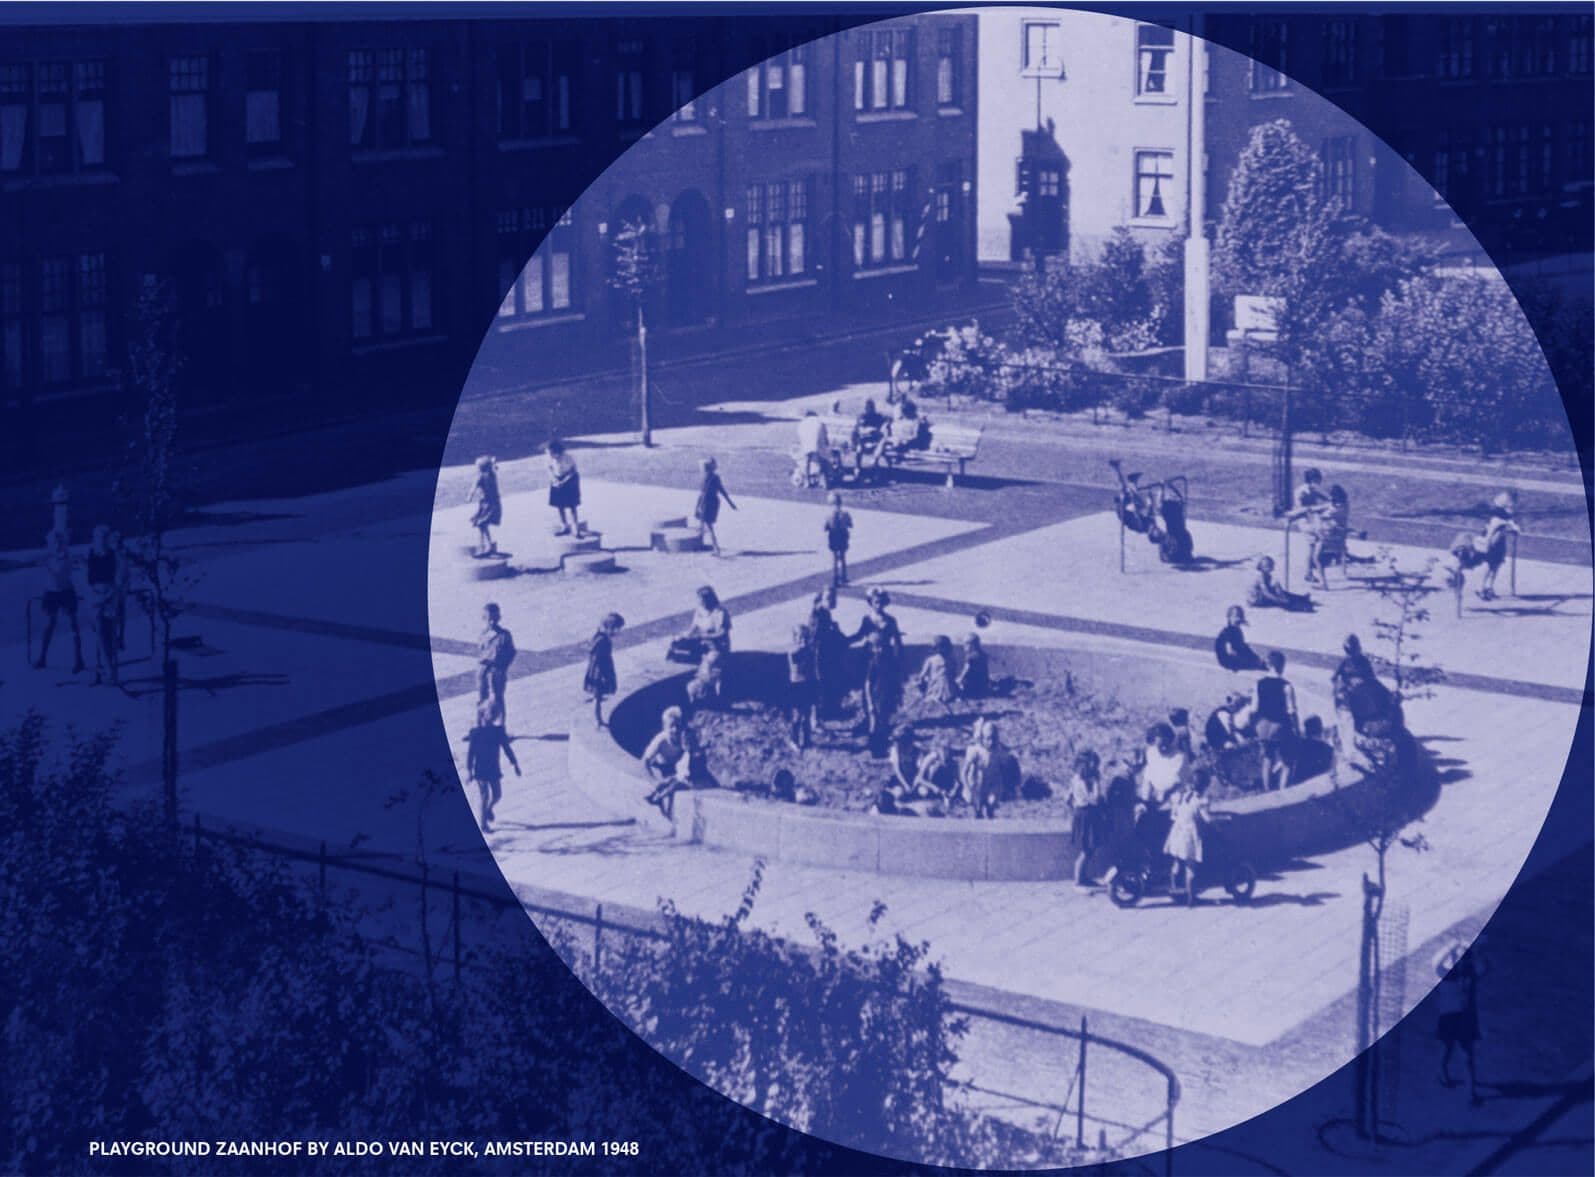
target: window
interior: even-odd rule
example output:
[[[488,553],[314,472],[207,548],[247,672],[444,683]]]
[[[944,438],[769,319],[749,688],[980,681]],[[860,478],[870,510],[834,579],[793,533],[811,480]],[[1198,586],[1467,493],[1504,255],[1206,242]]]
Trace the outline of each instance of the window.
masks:
[[[557,209],[528,208],[501,212],[497,219],[498,269],[499,290],[504,294],[497,314],[502,321],[520,319],[572,309],[572,254],[575,236],[571,214],[561,215]]]
[[[854,107],[856,111],[907,110],[912,105],[911,78],[913,54],[913,30],[907,29],[868,30],[857,35],[854,69]]]
[[[807,90],[809,51],[808,44],[794,44],[782,51],[773,53],[765,60],[745,72],[748,116],[753,119],[775,120],[808,116]]]
[[[1138,96],[1171,96],[1169,73],[1174,51],[1174,34],[1172,29],[1156,25],[1141,24],[1136,27],[1137,49],[1137,73],[1136,92]]]
[[[908,259],[908,238],[907,227],[911,214],[916,215],[911,208],[912,175],[908,168],[894,171],[855,176],[853,180],[852,242],[855,268],[866,269],[899,264]]]
[[[1514,138],[1514,161],[1512,191],[1518,195],[1526,195],[1532,190],[1533,130],[1529,124],[1522,124],[1517,128]]]
[[[18,389],[25,385],[27,372],[26,355],[27,322],[24,298],[23,268],[20,262],[7,262],[0,265],[0,375],[3,379],[3,388]]]
[[[572,70],[580,58],[577,45],[535,41],[526,43],[500,45],[498,52],[497,112],[499,140],[543,139],[569,133],[573,126],[572,91]]]
[[[258,150],[280,149],[283,143],[282,106],[283,54],[276,50],[249,51],[245,59],[245,140],[250,148]]]
[[[1021,70],[1022,76],[1033,77],[1061,78],[1065,75],[1061,52],[1062,33],[1060,21],[1022,21]]]
[[[210,74],[208,57],[203,56],[172,57],[168,61],[169,90],[170,154],[173,159],[204,158],[208,153],[208,113]]]
[[[963,28],[955,26],[937,28],[937,69],[936,78],[937,102],[939,107],[957,107],[961,101],[960,61],[962,52]]]
[[[103,166],[106,161],[105,113],[106,65],[102,61],[77,62],[74,67],[75,97],[72,115],[75,127],[76,165],[79,169],[89,169]]]
[[[1353,208],[1355,195],[1355,161],[1356,139],[1351,136],[1337,136],[1326,139],[1323,146],[1324,193],[1327,198],[1338,201],[1343,209]]]
[[[1508,172],[1508,129],[1503,126],[1495,126],[1490,133],[1490,167],[1489,196],[1498,197],[1506,195]]]
[[[1557,71],[1557,55],[1558,21],[1555,16],[1541,16],[1534,18],[1530,48],[1531,59],[1528,63],[1529,71],[1539,76],[1553,76]]]
[[[1380,76],[1387,79],[1406,77],[1411,71],[1411,54],[1408,19],[1405,15],[1388,15],[1379,17],[1377,51]]]
[[[1164,150],[1135,151],[1135,217],[1147,219],[1169,219],[1167,203],[1174,179],[1173,152]]]
[[[97,379],[105,374],[108,349],[106,313],[107,293],[105,254],[90,254],[46,258],[33,265],[13,261],[0,266],[0,368],[6,388],[23,388],[32,376],[41,383],[56,386]],[[30,292],[30,278],[36,284]]]
[[[615,107],[616,121],[623,126],[638,127],[644,120],[643,72],[644,44],[637,40],[618,42],[616,46],[615,87]]]
[[[1567,42],[1567,73],[1576,76],[1588,76],[1591,72],[1592,44],[1592,25],[1595,25],[1595,19],[1588,14],[1572,17]]]
[[[435,322],[434,284],[435,254],[431,221],[416,221],[406,226],[394,224],[357,229],[352,233],[351,330],[355,341],[411,336],[431,331]]]
[[[1352,19],[1340,18],[1329,20],[1324,27],[1324,45],[1323,74],[1324,82],[1329,85],[1346,85],[1355,81],[1357,68],[1358,26]]]
[[[1288,25],[1282,20],[1259,19],[1252,22],[1249,31],[1249,55],[1252,59],[1250,66],[1249,89],[1254,94],[1280,92],[1288,88]]]
[[[698,121],[699,113],[696,103],[699,90],[700,71],[697,42],[683,39],[676,42],[673,48],[671,78],[670,107],[674,121],[689,123]]]
[[[1591,168],[1590,137],[1590,126],[1588,120],[1574,120],[1567,125],[1566,136],[1566,174],[1570,182],[1583,182],[1589,179]]]
[[[387,150],[432,143],[431,51],[424,48],[353,49],[348,55],[350,134],[351,147],[366,150]]]
[[[66,174],[105,166],[105,120],[106,64],[102,61],[0,65],[0,173]]]
[[[1512,77],[1517,44],[1516,22],[1513,18],[1498,17],[1485,20],[1485,32],[1489,55],[1489,75],[1493,78],[1504,79]]]
[[[805,178],[750,185],[746,191],[746,210],[748,225],[746,237],[746,271],[748,284],[788,277],[800,277],[809,271],[807,249],[811,180]]]
[[[1474,76],[1474,48],[1473,19],[1468,17],[1452,17],[1446,19],[1442,25],[1438,67],[1439,76],[1446,79],[1459,79]]]
[[[1537,184],[1538,190],[1549,193],[1556,187],[1556,168],[1555,130],[1551,124],[1541,124],[1539,136],[1539,154]]]

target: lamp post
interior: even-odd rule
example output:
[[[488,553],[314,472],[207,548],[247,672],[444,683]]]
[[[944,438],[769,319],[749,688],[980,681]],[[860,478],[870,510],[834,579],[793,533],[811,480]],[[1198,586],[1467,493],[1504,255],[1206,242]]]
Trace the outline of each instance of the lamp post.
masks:
[[[1210,300],[1209,245],[1205,229],[1206,190],[1205,157],[1205,95],[1206,51],[1200,36],[1202,17],[1192,14],[1188,38],[1187,101],[1187,236],[1184,249],[1184,376],[1187,381],[1207,380],[1209,364]]]

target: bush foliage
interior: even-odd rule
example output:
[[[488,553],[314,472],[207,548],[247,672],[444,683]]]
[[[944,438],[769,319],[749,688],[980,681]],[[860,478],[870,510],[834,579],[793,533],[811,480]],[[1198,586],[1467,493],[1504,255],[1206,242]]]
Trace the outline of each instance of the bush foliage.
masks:
[[[517,912],[514,929],[469,954],[459,977],[398,960],[364,929],[371,904],[307,890],[275,859],[174,833],[154,807],[116,805],[110,739],[55,740],[36,714],[0,736],[0,1170],[11,1172],[127,1171],[129,1162],[88,1156],[91,1139],[637,1139],[640,1156],[561,1159],[571,1172],[778,1172],[849,1167],[847,1153],[794,1135],[703,1087],[680,1084],[672,1065],[621,1029]],[[667,912],[668,942],[660,952],[639,943],[609,956],[594,984],[655,1044],[690,1070],[774,1116],[869,1148],[979,1165],[1067,1159],[1038,1138],[955,1109],[946,1097],[959,1027],[926,947],[899,941],[847,952],[818,924],[819,950],[806,953],[744,927],[740,918],[717,926]],[[134,1161],[137,1171],[242,1172],[253,1164],[210,1157]],[[457,1171],[457,1160],[409,1158],[407,1171]],[[343,1156],[321,1162],[327,1172],[362,1168]]]

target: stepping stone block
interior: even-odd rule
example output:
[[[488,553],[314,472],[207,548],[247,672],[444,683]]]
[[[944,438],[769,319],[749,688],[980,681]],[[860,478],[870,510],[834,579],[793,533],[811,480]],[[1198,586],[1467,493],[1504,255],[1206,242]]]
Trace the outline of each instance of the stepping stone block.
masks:
[[[655,551],[669,553],[701,552],[707,550],[707,546],[697,527],[690,527],[683,524],[655,526],[650,535],[650,547]]]
[[[506,559],[482,559],[474,561],[471,570],[471,579],[478,581],[485,581],[512,578],[516,573],[516,568]]]
[[[562,558],[571,554],[600,551],[602,547],[602,533],[591,531],[579,538],[573,536],[555,537],[552,549]]]
[[[563,573],[577,575],[605,573],[613,572],[617,569],[614,554],[598,550],[572,552],[564,557],[561,565]]]

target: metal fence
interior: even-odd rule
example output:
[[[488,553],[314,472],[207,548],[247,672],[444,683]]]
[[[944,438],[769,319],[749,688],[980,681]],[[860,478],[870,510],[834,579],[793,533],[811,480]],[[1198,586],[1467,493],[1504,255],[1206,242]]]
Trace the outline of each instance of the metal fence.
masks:
[[[1006,1108],[1027,1107],[1051,1121],[1050,1135],[1061,1138],[1069,1132],[1078,1148],[1098,1147],[1112,1155],[1143,1148],[1163,1151],[1163,1172],[1171,1174],[1175,1111],[1180,1098],[1180,1084],[1173,1070],[1144,1049],[1093,1032],[1083,1015],[1078,1028],[1011,1014],[970,1000],[951,1002],[949,1013],[987,1031],[1023,1035],[1067,1077],[1063,1092],[1010,1093],[971,1082],[960,1084],[970,1094],[1000,1101]],[[538,900],[524,887],[512,898],[457,870],[435,870],[423,858],[413,866],[390,856],[355,857],[331,850],[326,843],[295,845],[205,824],[197,813],[191,825],[196,854],[207,843],[223,844],[295,865],[311,875],[306,881],[323,903],[328,895],[329,875],[339,872],[364,880],[378,880],[414,891],[422,904],[441,900],[450,912],[435,954],[425,967],[449,966],[457,980],[473,963],[462,933],[471,904],[494,915],[516,908],[531,914],[542,932],[563,931],[566,947],[578,949],[586,959],[566,963],[601,970],[606,943],[619,936],[664,943],[669,936],[647,913],[619,912],[595,902],[589,910]],[[381,948],[411,961],[424,951],[397,934],[370,937]]]

